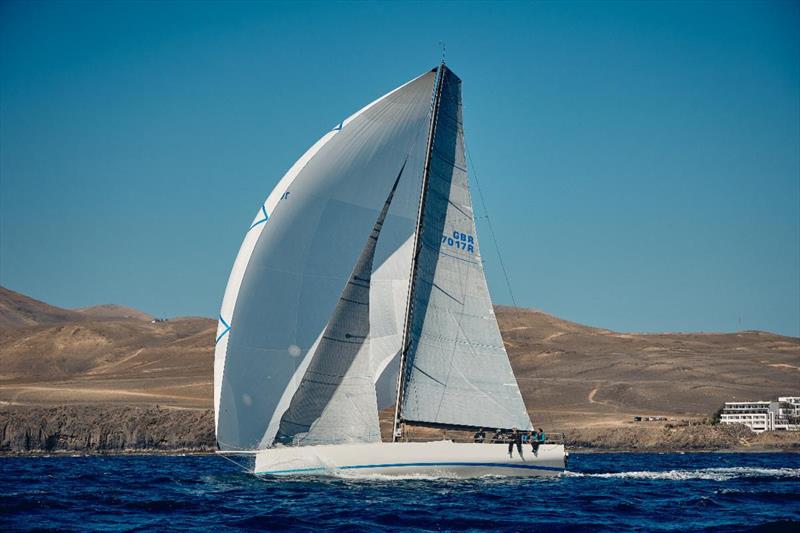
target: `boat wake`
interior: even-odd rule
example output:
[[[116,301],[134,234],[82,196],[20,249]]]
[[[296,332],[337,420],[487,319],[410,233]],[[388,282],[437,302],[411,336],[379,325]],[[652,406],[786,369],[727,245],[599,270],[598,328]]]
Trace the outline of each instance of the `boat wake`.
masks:
[[[673,481],[698,480],[725,481],[744,478],[800,478],[800,468],[767,468],[745,467],[731,467],[727,468],[713,468],[689,470],[685,469],[662,471],[641,471],[594,473],[567,472],[563,475],[567,477],[654,480],[668,480]]]
[[[566,471],[561,475],[566,478],[588,478],[611,479],[685,481],[689,480],[726,481],[738,479],[767,478],[780,479],[800,479],[800,468],[766,468],[744,467],[731,467],[727,468],[681,469],[662,471],[595,472],[578,472]],[[336,471],[334,475],[340,478],[348,479],[385,481],[410,480],[435,480],[458,479],[458,476],[445,473],[424,474],[390,475],[358,472],[354,471]],[[486,475],[479,479],[506,479],[501,476]]]
[[[418,473],[398,475],[393,475],[373,473],[366,473],[355,471],[350,471],[338,470],[333,473],[335,477],[344,479],[359,480],[391,481],[406,480],[427,480],[432,481],[452,479],[459,479],[458,476],[452,473],[443,472],[439,473],[423,474]]]

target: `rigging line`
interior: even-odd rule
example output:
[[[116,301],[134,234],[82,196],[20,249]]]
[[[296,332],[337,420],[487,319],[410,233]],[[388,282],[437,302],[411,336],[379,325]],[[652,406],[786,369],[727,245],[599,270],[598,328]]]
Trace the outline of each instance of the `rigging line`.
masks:
[[[217,453],[218,456],[223,458],[235,465],[239,468],[244,472],[249,474],[253,472],[247,467],[227,456],[221,453]]]
[[[467,146],[466,140],[464,140],[464,147],[468,162],[472,170],[472,175],[474,179],[478,193],[490,233],[492,237],[501,268],[513,306],[518,307],[512,288],[510,280],[500,251],[499,244],[490,219],[484,196],[481,189],[476,170]]]
[[[502,256],[499,245],[488,211],[485,200],[474,163],[469,152],[466,140],[466,135],[463,139],[464,147],[464,151],[467,159],[468,165],[471,169],[473,175],[483,211],[495,248],[501,268],[512,303],[514,307],[518,307],[511,284]],[[527,408],[525,410],[526,416],[530,419]],[[532,426],[534,422],[530,422]]]

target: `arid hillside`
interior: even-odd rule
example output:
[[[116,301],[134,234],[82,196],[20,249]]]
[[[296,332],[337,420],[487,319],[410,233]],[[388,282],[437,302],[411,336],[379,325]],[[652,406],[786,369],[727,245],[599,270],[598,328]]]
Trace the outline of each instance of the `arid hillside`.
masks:
[[[725,401],[775,398],[779,395],[800,395],[800,339],[756,331],[747,331],[727,334],[705,333],[635,334],[621,333],[579,325],[537,311],[497,306],[496,311],[507,348],[527,405],[536,423],[559,429],[616,425],[637,415],[656,415],[684,418],[709,416]]]
[[[58,308],[0,286],[0,328],[10,328],[57,323],[72,320],[78,320],[82,318],[78,312]]]
[[[146,321],[153,320],[152,316],[133,308],[112,304],[102,304],[89,307],[79,308],[73,309],[88,318],[101,319],[107,319],[130,318]]]
[[[675,418],[697,418],[709,415],[728,399],[768,399],[781,395],[800,394],[800,339],[761,332],[674,334],[626,334],[579,325],[533,310],[497,307],[497,316],[524,398],[536,424],[552,430],[617,426],[637,415],[660,415]],[[93,312],[61,310],[2,288],[0,336],[0,402],[8,404],[50,405],[95,403],[204,409],[212,407],[214,321],[206,318],[183,318],[151,323],[148,315],[124,308],[103,306]]]
[[[47,309],[46,319],[39,324],[0,328],[0,401],[15,404],[117,403],[140,405],[167,405],[179,407],[208,408],[212,405],[214,321],[204,318],[184,318],[152,323],[147,315],[134,310],[117,306],[102,306],[75,311],[61,310],[34,300],[27,301],[23,298],[15,298],[20,304],[15,308],[20,317],[43,316],[39,311],[45,305]],[[10,318],[6,322],[21,323],[12,315],[4,315]]]

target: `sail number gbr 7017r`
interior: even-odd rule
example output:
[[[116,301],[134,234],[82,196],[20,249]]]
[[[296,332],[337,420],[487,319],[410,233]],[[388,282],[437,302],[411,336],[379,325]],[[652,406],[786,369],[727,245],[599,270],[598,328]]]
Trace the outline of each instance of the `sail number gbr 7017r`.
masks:
[[[469,253],[474,253],[474,239],[472,235],[462,233],[458,231],[453,231],[451,235],[442,235],[442,245],[456,248],[457,249],[466,251]]]

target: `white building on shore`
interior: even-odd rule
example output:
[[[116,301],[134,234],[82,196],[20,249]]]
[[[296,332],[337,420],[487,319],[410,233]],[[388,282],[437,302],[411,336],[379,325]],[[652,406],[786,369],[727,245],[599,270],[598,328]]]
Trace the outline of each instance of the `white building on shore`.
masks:
[[[777,401],[760,401],[726,402],[720,417],[720,423],[729,424],[745,424],[753,431],[759,433],[766,431],[784,430],[791,431],[800,431],[800,397],[796,396],[790,397],[779,397]]]

